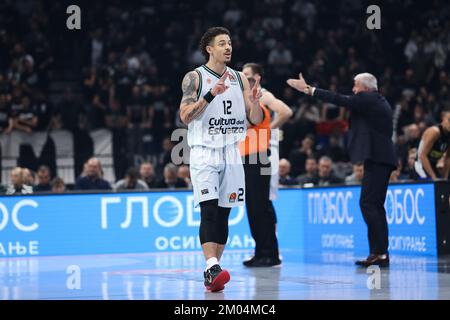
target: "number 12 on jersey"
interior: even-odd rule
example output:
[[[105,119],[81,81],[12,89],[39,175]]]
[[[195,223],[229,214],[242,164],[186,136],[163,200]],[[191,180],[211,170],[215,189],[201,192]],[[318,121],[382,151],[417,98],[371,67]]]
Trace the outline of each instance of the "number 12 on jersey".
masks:
[[[224,112],[225,115],[230,115],[231,113],[231,111],[232,101],[228,100],[224,100],[223,102]]]

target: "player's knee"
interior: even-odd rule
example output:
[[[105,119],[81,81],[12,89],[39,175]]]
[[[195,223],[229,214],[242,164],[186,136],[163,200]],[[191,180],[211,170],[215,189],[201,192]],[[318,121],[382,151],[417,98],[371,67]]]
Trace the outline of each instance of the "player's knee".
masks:
[[[229,208],[219,207],[219,212],[217,222],[217,230],[216,230],[219,237],[219,244],[226,244],[228,236],[228,221],[231,208]]]
[[[211,200],[205,201],[200,203],[201,211],[201,218],[199,235],[201,244],[208,242],[220,243],[221,238],[217,231],[217,227],[219,214],[218,199],[213,199],[215,200]]]

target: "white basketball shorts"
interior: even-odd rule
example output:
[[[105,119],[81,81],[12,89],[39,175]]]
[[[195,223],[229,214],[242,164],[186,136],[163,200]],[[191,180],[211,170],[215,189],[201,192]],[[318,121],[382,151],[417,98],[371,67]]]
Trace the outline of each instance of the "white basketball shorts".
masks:
[[[190,172],[194,195],[194,204],[196,208],[200,202],[214,199],[218,199],[219,206],[232,208],[233,207],[245,205],[245,175],[239,150],[237,143],[220,148],[211,148],[200,146],[192,146],[190,153]]]

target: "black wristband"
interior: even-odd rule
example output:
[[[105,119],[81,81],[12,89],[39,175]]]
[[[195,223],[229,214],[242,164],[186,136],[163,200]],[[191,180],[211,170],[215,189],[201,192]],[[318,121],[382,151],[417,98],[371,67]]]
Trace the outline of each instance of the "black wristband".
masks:
[[[211,103],[215,97],[216,96],[212,95],[211,91],[209,91],[202,97],[209,103]]]

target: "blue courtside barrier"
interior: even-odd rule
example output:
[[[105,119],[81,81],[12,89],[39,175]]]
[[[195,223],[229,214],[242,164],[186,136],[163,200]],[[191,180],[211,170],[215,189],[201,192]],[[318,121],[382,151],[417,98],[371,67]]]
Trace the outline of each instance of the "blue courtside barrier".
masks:
[[[199,207],[194,209],[192,191],[90,194],[37,195],[0,197],[0,257],[67,255],[124,253],[187,251],[201,250],[197,232],[200,221]],[[360,188],[355,186],[280,190],[278,199],[274,202],[278,218],[277,233],[281,250],[300,250],[305,253],[327,250],[350,250],[356,253],[367,254],[367,230],[359,208]],[[435,208],[435,186],[431,183],[391,185],[387,194],[386,205],[389,228],[390,252],[398,254],[436,256],[437,250]],[[249,229],[245,211],[242,207],[233,209],[230,215],[228,249],[253,249],[254,245]]]
[[[307,245],[307,250],[350,250],[360,254],[368,254],[367,228],[364,222],[359,206],[360,187],[352,187],[303,189],[301,194],[303,199],[304,240]],[[396,254],[428,255],[433,256],[437,255],[435,207],[434,184],[408,184],[402,185],[398,184],[390,186],[387,193],[385,204],[386,213],[389,230],[389,252]]]

